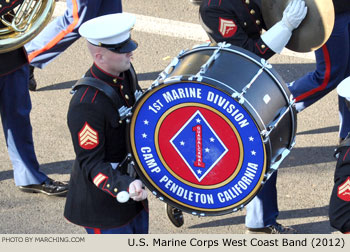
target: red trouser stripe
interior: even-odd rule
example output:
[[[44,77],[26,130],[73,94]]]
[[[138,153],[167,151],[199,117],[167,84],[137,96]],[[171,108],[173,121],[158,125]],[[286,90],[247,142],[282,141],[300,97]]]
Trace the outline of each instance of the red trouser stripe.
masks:
[[[350,148],[349,147],[346,153],[343,158],[343,161],[345,161],[345,159],[349,153],[350,152]]]
[[[66,30],[62,31],[59,33],[50,41],[42,48],[35,51],[34,51],[28,55],[28,59],[30,63],[35,57],[44,52],[50,49],[54,46],[63,38],[69,33],[72,32],[78,23],[79,19],[78,10],[78,5],[76,0],[74,0],[72,1],[73,7],[73,22],[68,26]]]
[[[325,44],[322,48],[325,60],[326,67],[325,72],[325,74],[323,82],[320,86],[309,91],[295,98],[296,102],[298,102],[320,91],[324,90],[327,86],[329,82],[331,73],[331,64],[329,54],[329,52],[326,45]]]

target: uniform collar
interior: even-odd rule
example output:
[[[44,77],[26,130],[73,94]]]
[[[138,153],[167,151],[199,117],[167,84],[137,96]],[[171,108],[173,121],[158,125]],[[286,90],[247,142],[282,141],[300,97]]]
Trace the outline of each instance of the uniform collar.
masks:
[[[92,76],[105,82],[113,86],[117,86],[121,85],[124,79],[124,73],[121,73],[120,76],[115,76],[108,73],[104,71],[100,68],[94,63],[90,69],[90,74],[91,72]]]

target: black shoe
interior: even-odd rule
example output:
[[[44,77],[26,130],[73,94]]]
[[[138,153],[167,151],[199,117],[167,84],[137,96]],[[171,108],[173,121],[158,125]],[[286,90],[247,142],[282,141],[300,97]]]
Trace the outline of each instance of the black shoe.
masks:
[[[46,181],[41,184],[36,184],[24,186],[19,186],[19,189],[24,192],[31,193],[41,193],[45,194],[49,196],[65,196],[68,190],[68,184],[63,182],[53,180],[49,178]]]
[[[177,226],[175,227],[180,227],[184,224],[184,220],[183,216],[182,211],[172,206],[167,204],[166,206],[166,210],[168,218],[169,218],[173,225]]]
[[[246,234],[296,234],[297,232],[296,230],[290,227],[281,225],[282,224],[276,223],[275,225],[267,226],[269,227],[259,228],[247,228]]]
[[[29,82],[28,87],[30,91],[35,91],[37,86],[37,83],[34,77],[34,67],[30,65],[29,68],[30,73],[29,78]]]

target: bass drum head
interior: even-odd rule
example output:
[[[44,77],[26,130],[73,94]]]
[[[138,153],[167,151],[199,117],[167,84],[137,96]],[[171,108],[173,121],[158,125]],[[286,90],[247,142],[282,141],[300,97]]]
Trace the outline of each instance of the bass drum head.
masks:
[[[237,211],[249,202],[258,192],[261,187],[268,164],[266,149],[257,124],[248,111],[227,93],[211,84],[194,81],[180,81],[161,85],[147,91],[138,101],[134,108],[129,127],[130,149],[136,164],[137,172],[145,184],[155,196],[171,205],[191,214],[200,216],[225,214]]]

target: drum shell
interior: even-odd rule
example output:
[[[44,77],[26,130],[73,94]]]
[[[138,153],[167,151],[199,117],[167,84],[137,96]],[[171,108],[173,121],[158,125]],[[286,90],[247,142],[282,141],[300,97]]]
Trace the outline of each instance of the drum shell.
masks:
[[[273,162],[279,160],[279,156],[284,149],[289,148],[294,144],[296,129],[296,112],[294,106],[290,106],[291,94],[285,83],[279,74],[272,68],[263,72],[244,95],[245,101],[243,105],[249,112],[255,120],[261,131],[265,130],[269,130],[268,126],[281,116],[281,112],[288,108],[290,109],[288,115],[281,118],[277,127],[272,130],[266,142],[266,150],[269,157],[267,159]],[[212,85],[230,94],[242,92],[242,89],[248,84],[261,68],[261,58],[248,51],[238,47],[232,46],[228,48],[224,48],[216,59],[202,76],[202,82]],[[198,47],[180,56],[178,64],[165,76],[169,79],[173,77],[180,76],[183,81],[197,75],[200,70],[201,66],[207,62],[217,48],[217,47],[207,46],[209,47]],[[268,104],[263,99],[266,95],[270,97]]]

